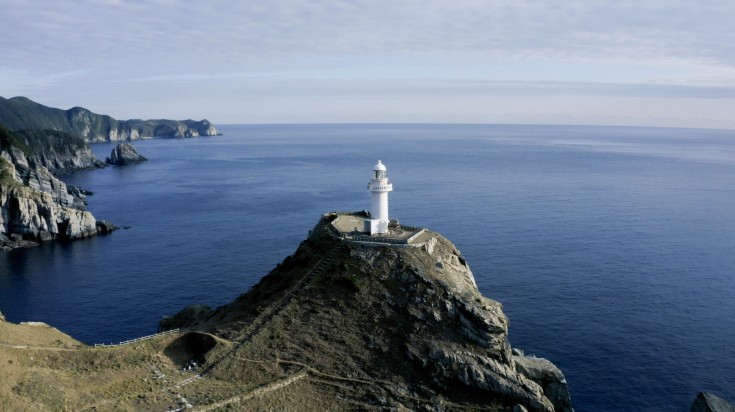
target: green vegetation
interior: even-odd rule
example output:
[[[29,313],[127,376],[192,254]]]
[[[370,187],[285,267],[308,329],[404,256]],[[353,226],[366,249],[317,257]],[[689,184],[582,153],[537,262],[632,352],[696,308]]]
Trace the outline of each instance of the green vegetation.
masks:
[[[14,187],[19,187],[22,185],[15,180],[14,176],[13,167],[11,163],[5,159],[0,158],[0,190],[8,189]]]
[[[8,99],[0,97],[0,123],[5,125],[9,130],[38,129],[60,130],[73,135],[83,135],[82,128],[87,126],[93,131],[106,135],[110,127],[117,127],[117,121],[109,116],[97,115],[81,107],[72,108],[68,111],[44,106],[24,97],[15,97]],[[90,122],[77,121],[85,117],[89,118]]]
[[[0,126],[0,151],[7,150],[11,148],[11,147],[15,147],[22,151],[27,155],[33,155],[34,153],[28,145],[21,139],[15,134],[6,129],[1,123]]]
[[[27,129],[46,130],[56,130],[93,141],[108,140],[115,135],[133,135],[135,131],[139,137],[183,137],[186,132],[196,132],[202,134],[212,133],[209,122],[189,120],[180,121],[159,119],[155,120],[144,120],[136,119],[119,121],[109,116],[97,114],[81,107],[76,107],[66,110],[48,107],[35,102],[25,97],[15,97],[8,99],[0,97],[0,124],[4,124],[8,130],[15,131]]]
[[[32,147],[36,153],[40,152],[49,151],[60,153],[67,152],[71,152],[89,147],[84,140],[76,136],[60,131],[47,129],[43,130],[37,129],[25,129],[14,132],[15,135],[20,142],[28,145],[26,147]]]
[[[52,129],[61,126],[62,118],[57,111],[62,112],[61,110],[44,107],[37,107],[36,103],[24,97],[18,97],[7,99],[0,97],[0,123],[4,124],[9,130],[16,130],[26,128],[25,124],[29,122],[35,124],[37,128],[43,128]]]

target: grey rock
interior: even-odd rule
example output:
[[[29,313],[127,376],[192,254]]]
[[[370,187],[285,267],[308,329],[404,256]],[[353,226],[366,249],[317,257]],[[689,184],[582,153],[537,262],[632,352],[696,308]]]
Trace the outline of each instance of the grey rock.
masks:
[[[105,160],[108,164],[120,166],[133,164],[142,162],[148,159],[138,153],[133,145],[126,143],[119,143],[112,151],[110,157]]]
[[[26,130],[13,134],[0,126],[0,235],[0,248],[7,251],[14,248],[35,246],[39,242],[57,239],[77,239],[98,233],[95,217],[85,210],[87,191],[65,184],[52,173],[62,173],[94,167],[97,161],[86,143],[81,139],[51,130]]]
[[[429,232],[434,240],[431,252],[419,247],[387,249],[353,245],[351,263],[372,273],[380,273],[380,265],[393,261],[400,262],[400,269],[386,274],[386,278],[401,286],[391,300],[400,312],[407,312],[412,318],[413,326],[406,331],[406,355],[431,376],[435,385],[441,388],[455,387],[458,383],[472,390],[485,391],[497,399],[505,399],[507,403],[519,405],[530,411],[554,411],[556,404],[571,404],[568,393],[560,391],[545,393],[544,387],[518,370],[507,338],[508,322],[500,303],[481,295],[469,266],[463,256],[450,241],[437,233]],[[565,382],[563,375],[552,363],[546,361],[558,374],[549,380],[555,383]],[[314,237],[319,235],[319,226],[312,230]],[[558,411],[571,411],[571,405],[568,409],[555,409]],[[549,395],[560,398],[553,400]],[[452,335],[452,339],[442,338]]]
[[[2,152],[0,156],[9,163],[7,173],[12,174],[14,180],[22,185],[41,192],[46,193],[52,196],[53,201],[64,207],[72,207],[83,210],[86,200],[86,196],[72,185],[67,185],[52,174],[46,167],[41,164],[35,156],[28,156],[22,151],[15,147]]]
[[[32,151],[34,160],[39,164],[45,167],[51,172],[58,175],[75,171],[105,167],[104,163],[98,160],[87,143],[81,138],[62,132],[54,130],[43,130],[27,129],[14,132],[14,135]]]
[[[723,399],[709,393],[704,392],[700,392],[695,399],[691,407],[691,412],[735,412],[735,405]]]
[[[84,195],[69,187],[58,179],[32,157],[26,157],[22,151],[14,147],[0,153],[0,227],[0,231],[16,243],[2,245],[12,247],[24,247],[31,246],[37,242],[55,239],[77,239],[97,234],[96,220],[91,213],[84,210]]]
[[[212,308],[206,305],[201,305],[197,304],[188,306],[176,314],[175,315],[166,317],[159,322],[158,328],[159,332],[170,330],[181,327],[195,325],[207,319],[213,312]]]
[[[97,229],[98,234],[107,234],[120,228],[110,222],[103,220],[97,220],[95,224]]]
[[[553,363],[546,359],[530,356],[514,355],[513,358],[517,370],[525,376],[533,381],[542,387],[545,395],[552,403],[556,412],[572,412],[573,410],[567,383],[563,373]]]

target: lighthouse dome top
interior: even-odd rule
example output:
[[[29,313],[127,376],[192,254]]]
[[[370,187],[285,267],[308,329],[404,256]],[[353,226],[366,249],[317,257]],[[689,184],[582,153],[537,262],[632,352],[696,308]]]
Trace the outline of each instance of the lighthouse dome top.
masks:
[[[381,160],[378,160],[377,164],[373,167],[373,170],[376,171],[386,171],[386,169],[385,165],[382,164]]]

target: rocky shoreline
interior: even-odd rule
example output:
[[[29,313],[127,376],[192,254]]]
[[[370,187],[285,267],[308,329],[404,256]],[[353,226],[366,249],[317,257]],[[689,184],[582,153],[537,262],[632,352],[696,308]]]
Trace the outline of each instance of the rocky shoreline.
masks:
[[[86,208],[86,198],[91,192],[63,182],[54,175],[76,171],[104,167],[104,163],[98,161],[87,144],[82,140],[61,132],[42,130],[28,130],[13,134],[0,126],[0,249],[7,251],[17,248],[33,247],[44,241],[57,240],[73,240],[110,232],[116,229],[115,225],[95,218]]]
[[[72,240],[109,232],[117,228],[106,221],[99,221],[89,212],[85,210],[87,192],[72,185],[67,185],[57,178],[34,158],[26,157],[23,152],[15,148],[0,152],[0,203],[2,210],[0,217],[0,224],[2,228],[0,235],[0,248],[7,251],[15,248],[36,246],[40,242],[52,240]]]
[[[40,242],[52,240],[73,240],[110,232],[118,228],[114,224],[95,218],[86,208],[86,196],[92,192],[63,183],[56,176],[76,171],[100,168],[110,165],[123,166],[148,160],[138,153],[132,145],[122,143],[115,147],[106,163],[96,158],[87,142],[98,142],[142,139],[148,137],[169,137],[186,138],[219,135],[217,128],[208,121],[136,120],[119,121],[107,116],[99,115],[80,107],[64,110],[43,106],[24,97],[0,98],[0,249],[7,251],[12,249],[36,246]]]

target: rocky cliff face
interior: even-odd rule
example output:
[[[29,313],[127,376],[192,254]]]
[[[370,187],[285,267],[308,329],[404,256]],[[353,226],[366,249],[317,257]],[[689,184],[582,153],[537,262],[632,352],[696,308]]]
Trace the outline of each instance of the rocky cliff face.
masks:
[[[77,150],[69,146],[59,149],[52,144],[45,144],[54,140],[45,140],[47,136],[42,133],[41,140],[46,143],[39,144],[35,135],[22,134],[18,135],[12,134],[0,127],[0,247],[5,250],[25,246],[31,246],[42,241],[57,239],[76,239],[94,235],[101,231],[107,232],[114,227],[105,222],[98,221],[85,209],[86,197],[85,192],[74,186],[66,184],[55,177],[45,165],[47,164],[62,172],[81,169],[96,164],[96,159],[82,141],[82,156],[76,156]]]
[[[14,135],[28,147],[32,150],[36,161],[54,174],[61,174],[81,170],[105,167],[104,163],[97,159],[90,148],[82,139],[64,132],[52,130],[43,130],[28,129],[15,132]]]
[[[369,390],[360,389],[362,385],[345,383],[341,389],[321,387],[346,402],[390,409],[442,410],[460,408],[479,408],[504,411],[572,411],[564,375],[549,361],[513,353],[507,338],[508,322],[500,303],[480,295],[468,265],[454,245],[438,233],[428,232],[428,241],[414,245],[386,245],[358,242],[338,238],[326,215],[294,254],[285,260],[248,292],[231,303],[214,310],[202,306],[184,311],[162,322],[161,328],[185,327],[207,332],[236,343],[232,350],[207,359],[206,376],[232,382],[247,374],[242,371],[243,359],[274,359],[307,366],[322,376],[340,377],[371,384]]]
[[[93,215],[84,209],[84,195],[55,178],[46,168],[25,157],[23,153],[16,149],[0,153],[0,206],[2,211],[0,222],[4,246],[10,246],[6,240],[23,240],[37,242],[55,239],[77,239],[97,234],[97,222]]]
[[[171,120],[131,120],[119,121],[107,115],[99,115],[81,107],[64,110],[44,106],[24,97],[16,97],[8,99],[0,97],[0,124],[4,124],[7,128],[13,131],[25,129],[48,129],[60,131],[80,137],[89,142],[127,141],[150,137],[167,137],[186,138],[204,136],[213,136],[219,134],[215,126],[205,119],[200,121],[188,120],[179,121]]]

